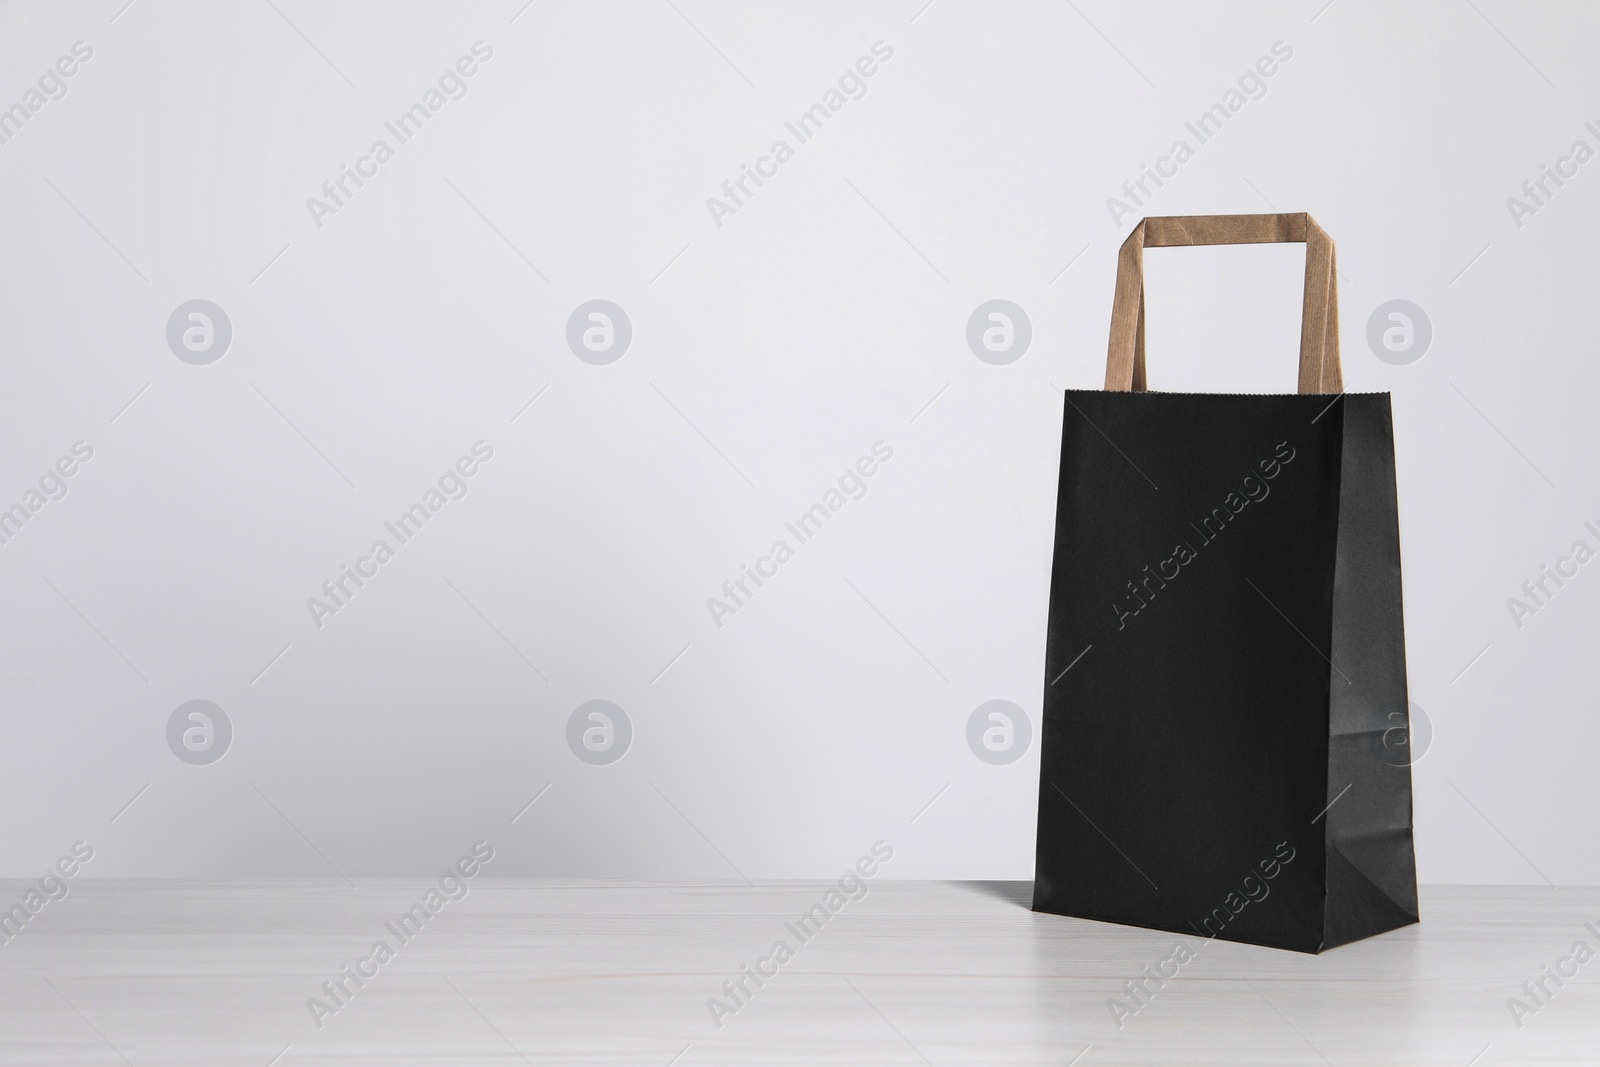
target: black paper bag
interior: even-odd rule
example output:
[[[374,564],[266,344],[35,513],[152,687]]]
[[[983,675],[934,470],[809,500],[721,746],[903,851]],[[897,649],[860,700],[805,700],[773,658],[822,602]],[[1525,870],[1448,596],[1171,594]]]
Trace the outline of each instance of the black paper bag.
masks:
[[[1034,910],[1313,952],[1417,922],[1401,583],[1393,441],[1388,394],[1343,395],[1338,351],[1336,270],[1332,241],[1307,214],[1145,219],[1121,248],[1105,391],[1066,392],[1047,644]],[[1308,245],[1298,395],[1181,394],[1145,392],[1142,263],[1144,246],[1288,242]]]

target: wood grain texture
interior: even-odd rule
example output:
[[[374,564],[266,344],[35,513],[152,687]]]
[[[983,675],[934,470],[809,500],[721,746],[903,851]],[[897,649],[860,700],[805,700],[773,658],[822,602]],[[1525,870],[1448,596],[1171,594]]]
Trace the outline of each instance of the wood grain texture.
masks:
[[[830,884],[634,884],[477,879],[402,945],[383,926],[421,898],[432,882],[411,880],[176,883],[78,882],[0,949],[0,1063],[267,1066],[347,1065],[676,1064],[1343,1064],[1593,1064],[1600,1060],[1600,958],[1585,966],[1517,1028],[1506,1001],[1581,940],[1600,950],[1600,889],[1426,888],[1422,924],[1316,957],[1031,913],[1028,883],[873,882],[803,943],[785,925],[822,900]],[[395,956],[318,1029],[306,1001],[381,938],[397,944]],[[718,1028],[706,1002],[782,938],[795,953]],[[1182,939],[1196,955],[1119,1028],[1107,1004],[1148,965],[1154,970]],[[4,900],[21,899],[22,883],[3,883]]]

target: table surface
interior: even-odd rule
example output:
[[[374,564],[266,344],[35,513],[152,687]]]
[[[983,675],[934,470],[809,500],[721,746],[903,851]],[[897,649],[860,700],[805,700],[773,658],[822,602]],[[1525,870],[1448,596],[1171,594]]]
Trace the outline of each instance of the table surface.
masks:
[[[479,878],[457,900],[427,899],[430,880],[191,882],[76,881],[0,947],[0,1062],[7,1064],[206,1064],[211,1066],[617,1064],[689,1067],[705,1064],[1388,1064],[1600,1064],[1600,963],[1574,944],[1600,950],[1599,888],[1424,887],[1423,924],[1313,956],[1031,913],[1029,883],[868,881],[865,897],[828,900],[829,882],[665,884]],[[814,905],[842,905],[815,931],[790,928]],[[1131,1000],[1124,988],[1145,970],[1174,975]],[[771,974],[732,996],[723,987],[757,966]],[[397,918],[418,903],[438,911],[401,930]],[[3,906],[22,899],[27,882],[0,882]],[[322,983],[341,979],[348,993],[325,994]],[[371,955],[380,940],[392,951],[383,962]],[[1169,963],[1181,942],[1193,959]],[[358,987],[345,968],[369,972]]]

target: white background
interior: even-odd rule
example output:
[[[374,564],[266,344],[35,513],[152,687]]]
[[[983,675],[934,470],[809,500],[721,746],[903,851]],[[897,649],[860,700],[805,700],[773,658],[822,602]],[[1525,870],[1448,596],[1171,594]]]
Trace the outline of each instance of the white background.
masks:
[[[0,875],[34,876],[78,838],[94,843],[91,876],[381,875],[435,872],[480,837],[496,843],[494,874],[757,878],[833,875],[879,837],[897,847],[889,877],[1031,878],[1038,735],[1020,762],[990,767],[966,747],[967,716],[997,697],[1038,718],[1062,388],[1100,385],[1116,249],[1126,232],[1105,203],[1280,40],[1294,55],[1140,213],[1311,212],[1338,241],[1346,387],[1394,393],[1411,689],[1435,733],[1415,772],[1419,876],[1431,882],[1595,884],[1597,563],[1518,630],[1505,603],[1598,520],[1593,319],[1600,163],[1590,163],[1519,229],[1505,202],[1598,121],[1595,8],[1498,0],[1205,5],[902,3],[354,3],[112,1],[0,6],[0,106],[10,106],[79,39],[94,56],[0,151],[5,236],[0,261],[0,505],[10,506],[80,438],[95,456],[0,552]],[[1171,390],[1286,391],[1294,387],[1302,247],[1152,251],[1150,381]],[[881,438],[895,457],[739,614],[715,628],[704,603]],[[495,457],[339,614],[314,627],[305,603],[479,439]],[[305,204],[479,39],[495,50],[468,85],[319,229]],[[894,56],[744,207],[717,227],[705,204],[880,39]],[[566,747],[566,717],[594,697],[626,708],[635,738],[620,763],[590,767]],[[223,706],[236,734],[221,762],[189,767],[166,747],[168,715],[195,697]],[[234,339],[220,362],[191,367],[167,349],[168,315],[196,297],[226,309]],[[595,297],[625,308],[634,340],[616,364],[586,365],[565,344],[567,316]],[[996,297],[1026,309],[1034,340],[1018,362],[989,366],[966,347],[968,315]],[[1391,367],[1367,347],[1367,318],[1392,298],[1424,308],[1435,336],[1420,362]]]

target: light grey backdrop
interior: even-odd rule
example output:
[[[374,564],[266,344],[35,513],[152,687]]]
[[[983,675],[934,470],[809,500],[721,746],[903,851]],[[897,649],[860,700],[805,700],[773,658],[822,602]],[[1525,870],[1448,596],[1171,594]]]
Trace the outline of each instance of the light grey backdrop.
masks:
[[[96,848],[86,876],[431,873],[483,837],[498,850],[493,873],[727,878],[832,875],[878,837],[897,847],[892,876],[1030,878],[1060,390],[1101,382],[1116,248],[1136,215],[1309,210],[1339,242],[1346,384],[1394,393],[1412,695],[1433,729],[1415,740],[1419,864],[1424,881],[1594,883],[1598,562],[1523,594],[1580,539],[1600,549],[1593,328],[1600,135],[1593,6],[1477,0],[1206,5],[862,2],[776,6],[687,0],[452,4],[111,1],[0,6],[0,107],[0,195],[4,202],[0,506],[20,505],[0,546],[1,874],[34,876],[79,838]],[[1151,383],[1172,390],[1292,390],[1302,247],[1155,251],[1149,257]],[[968,744],[969,719],[988,700],[1012,701],[1035,728],[1019,760],[986,763]],[[892,453],[806,544],[785,530],[878,443]],[[385,529],[479,443],[491,450],[406,544]],[[969,318],[991,299],[1017,305],[1009,351],[968,345]],[[606,320],[568,320],[589,300],[612,301],[632,329],[621,358],[605,364]],[[736,605],[721,590],[782,539],[794,552]],[[613,701],[630,723],[583,718],[569,746],[569,716],[594,699]],[[338,605],[320,591],[348,564],[372,574]],[[819,103],[827,119],[803,141],[787,125]],[[1188,126],[1217,103],[1228,118],[1203,141]],[[207,721],[173,713],[194,699],[223,709]],[[1368,343],[1374,315],[1400,351]],[[407,138],[386,127],[420,103]],[[359,563],[380,538],[394,558]]]

